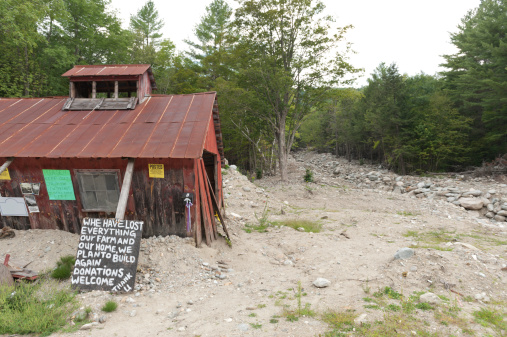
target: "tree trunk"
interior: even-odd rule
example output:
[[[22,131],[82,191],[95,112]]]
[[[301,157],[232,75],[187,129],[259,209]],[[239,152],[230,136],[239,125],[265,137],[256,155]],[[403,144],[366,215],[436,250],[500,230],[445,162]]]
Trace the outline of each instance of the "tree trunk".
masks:
[[[282,181],[287,181],[287,153],[286,146],[285,133],[285,129],[281,127],[276,131],[278,131],[276,136],[278,144],[278,152],[279,166],[281,178]]]

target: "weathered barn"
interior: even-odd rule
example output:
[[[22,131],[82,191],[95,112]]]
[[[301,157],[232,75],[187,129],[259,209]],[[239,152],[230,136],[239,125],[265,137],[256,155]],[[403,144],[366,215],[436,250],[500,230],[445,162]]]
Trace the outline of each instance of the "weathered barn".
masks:
[[[9,226],[16,229],[58,229],[79,233],[84,217],[120,218],[144,221],[143,236],[164,235],[194,236],[199,246],[203,238],[208,243],[217,237],[214,216],[223,208],[221,167],[223,152],[216,92],[181,95],[154,95],[155,82],[149,65],[97,65],[91,66],[76,66],[64,74],[70,81],[70,97],[30,98],[0,98],[0,227]]]

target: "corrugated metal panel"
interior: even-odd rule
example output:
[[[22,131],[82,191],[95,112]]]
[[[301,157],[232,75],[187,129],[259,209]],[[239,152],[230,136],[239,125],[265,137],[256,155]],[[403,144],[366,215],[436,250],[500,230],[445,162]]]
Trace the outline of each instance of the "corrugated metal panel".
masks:
[[[100,76],[117,76],[140,75],[144,74],[150,67],[150,64],[133,64],[129,65],[77,65],[73,68],[66,72],[62,75],[63,77]]]
[[[60,98],[0,100],[0,157],[82,158],[120,158],[124,157],[145,158],[200,158],[204,147],[208,142],[210,125],[213,125],[212,110],[216,95],[212,92],[199,94],[166,96],[155,96],[138,105],[135,110],[109,111],[61,111],[65,99]],[[207,145],[208,149],[214,147]]]

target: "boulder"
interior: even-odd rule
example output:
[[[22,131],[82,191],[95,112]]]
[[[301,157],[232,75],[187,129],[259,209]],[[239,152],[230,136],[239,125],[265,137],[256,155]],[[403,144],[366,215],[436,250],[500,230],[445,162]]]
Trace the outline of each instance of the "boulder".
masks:
[[[317,278],[313,283],[314,286],[318,288],[323,288],[328,287],[331,283],[330,281],[324,278]]]
[[[442,300],[436,295],[433,293],[429,292],[420,296],[420,301],[423,302],[431,304],[438,304],[442,302]]]
[[[474,210],[478,210],[482,209],[483,205],[483,201],[481,199],[471,198],[460,198],[459,201],[461,206],[465,208],[465,209]]]
[[[415,253],[413,249],[405,247],[397,251],[395,255],[394,256],[394,260],[401,259],[407,259],[411,258],[414,254]]]

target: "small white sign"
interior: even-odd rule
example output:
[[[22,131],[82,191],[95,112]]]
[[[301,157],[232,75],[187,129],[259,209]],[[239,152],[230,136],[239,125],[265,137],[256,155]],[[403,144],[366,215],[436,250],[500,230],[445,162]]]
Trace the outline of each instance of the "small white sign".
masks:
[[[25,198],[13,197],[0,197],[0,214],[3,216],[29,216],[25,202]]]

